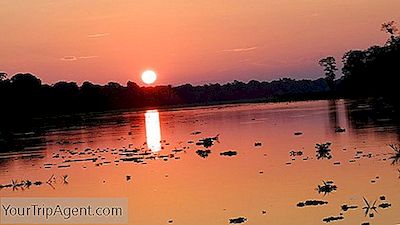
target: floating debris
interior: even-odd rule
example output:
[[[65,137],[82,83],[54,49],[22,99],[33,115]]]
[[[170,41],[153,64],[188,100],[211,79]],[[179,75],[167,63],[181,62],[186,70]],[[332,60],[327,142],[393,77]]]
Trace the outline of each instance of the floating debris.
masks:
[[[331,217],[324,218],[323,221],[324,222],[328,223],[334,221],[342,220],[345,218],[342,216],[329,216]]]
[[[303,152],[301,151],[295,151],[293,150],[289,152],[289,155],[293,157],[298,156],[302,156],[303,154]]]
[[[223,156],[233,156],[237,155],[237,152],[236,151],[228,150],[230,151],[221,152],[220,155]]]
[[[379,199],[383,201],[386,200],[386,197],[382,195],[383,196],[378,197],[381,198]]]
[[[262,145],[262,143],[260,142],[255,142],[254,146],[257,147],[263,146]]]
[[[315,206],[328,204],[328,202],[327,201],[317,200],[307,200],[304,202],[299,202],[297,205],[297,207],[311,206]]]
[[[264,215],[268,212],[266,210],[262,210],[262,214]]]
[[[195,131],[190,134],[192,135],[197,135],[203,133],[199,131]]]
[[[334,182],[330,181],[326,181],[328,182],[322,181],[323,183],[323,185],[318,185],[318,188],[317,186],[318,193],[324,193],[324,197],[325,195],[337,190],[337,186],[332,183]]]
[[[345,128],[337,127],[336,129],[335,127],[335,132],[338,133],[342,133],[346,131],[346,129]]]
[[[183,149],[176,149],[176,148],[172,150],[172,152],[177,153],[183,151]]]
[[[58,168],[69,168],[71,166],[69,165],[59,165]]]
[[[232,224],[238,224],[243,223],[247,221],[247,218],[243,217],[239,217],[237,218],[229,219],[229,223]]]
[[[201,145],[205,147],[206,148],[207,148],[211,147],[214,143],[214,141],[218,141],[219,139],[219,134],[213,137],[201,139],[195,144],[197,145]]]
[[[321,159],[325,158],[330,159],[332,158],[330,146],[332,144],[328,142],[326,143],[320,144],[316,144],[315,148],[317,149],[316,152],[317,159]]]
[[[131,176],[130,175],[126,175],[126,181],[130,181],[131,180]]]
[[[350,209],[354,209],[358,208],[358,206],[352,205],[343,205],[342,204],[341,209],[346,212],[347,211]]]
[[[207,158],[211,152],[211,150],[200,150],[200,149],[196,151],[196,154],[200,155],[199,156],[203,158]]]
[[[389,203],[382,203],[377,206],[383,209],[391,207],[391,204]]]
[[[304,134],[301,132],[295,132],[294,135],[297,136]]]

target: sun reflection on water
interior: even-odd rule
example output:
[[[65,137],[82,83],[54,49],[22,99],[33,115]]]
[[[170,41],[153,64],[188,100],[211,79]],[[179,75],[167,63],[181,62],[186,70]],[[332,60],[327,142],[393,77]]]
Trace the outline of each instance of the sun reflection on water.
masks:
[[[147,110],[145,114],[146,135],[146,139],[148,148],[153,152],[159,152],[161,149],[161,134],[160,127],[159,112],[156,110]]]

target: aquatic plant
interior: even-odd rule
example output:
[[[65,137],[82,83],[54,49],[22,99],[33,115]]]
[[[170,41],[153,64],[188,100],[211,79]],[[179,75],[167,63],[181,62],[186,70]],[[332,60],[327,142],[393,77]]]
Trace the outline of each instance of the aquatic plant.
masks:
[[[377,206],[383,209],[390,207],[392,206],[390,205],[392,204],[388,203],[384,202],[386,203],[382,203]]]
[[[297,207],[311,206],[315,206],[328,204],[328,202],[327,201],[317,200],[307,200],[304,202],[299,202],[297,205]]]
[[[293,150],[289,152],[289,155],[293,157],[298,156],[302,156],[303,154],[303,152],[301,151],[295,151]]]
[[[323,185],[318,185],[317,189],[318,193],[324,193],[324,197],[327,194],[332,193],[330,192],[336,191],[337,187],[338,186],[334,185],[332,181],[326,181],[328,182],[322,181],[323,183]]]
[[[196,154],[203,158],[207,158],[211,152],[211,150],[200,150],[200,149],[196,151]]]
[[[317,149],[316,152],[317,159],[321,159],[325,158],[330,159],[332,158],[331,151],[330,147],[331,143],[327,142],[328,143],[316,144],[315,148]]]
[[[206,148],[207,148],[211,147],[214,143],[214,141],[219,141],[219,134],[213,137],[210,137],[202,139],[201,139],[195,144],[197,145],[201,145],[205,147]]]
[[[355,206],[349,205],[342,205],[341,208],[343,211],[348,211],[350,209],[355,209],[359,207],[357,206],[353,205]]]
[[[337,133],[342,133],[346,131],[346,129],[345,128],[337,127],[335,129],[336,134]]]
[[[229,219],[229,223],[232,224],[238,224],[243,223],[247,221],[247,218],[243,217],[239,217],[237,218]]]
[[[342,220],[345,218],[342,216],[329,216],[331,217],[324,218],[323,221],[324,222],[328,223],[334,221]]]
[[[391,153],[392,156],[388,158],[392,160],[392,165],[399,163],[400,159],[400,147],[396,145],[390,144],[389,145],[393,150],[395,152]]]
[[[372,211],[375,211],[377,214],[377,209],[376,204],[377,200],[374,201],[372,205],[370,201],[369,203],[365,197],[363,197],[364,203],[365,201],[366,207],[365,205],[362,209],[366,210],[365,211],[365,216],[367,216],[369,214],[370,217],[373,217],[374,215]]]
[[[230,151],[221,152],[220,155],[223,156],[233,156],[237,155],[237,152],[235,151],[228,150]]]
[[[66,179],[68,179],[68,175],[64,175],[62,176],[63,182],[64,184],[68,184],[68,180]]]

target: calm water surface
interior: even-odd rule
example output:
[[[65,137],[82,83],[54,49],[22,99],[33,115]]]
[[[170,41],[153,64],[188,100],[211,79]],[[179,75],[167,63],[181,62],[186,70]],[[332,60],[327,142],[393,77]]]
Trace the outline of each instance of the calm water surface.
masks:
[[[393,123],[391,118],[376,118],[372,120],[363,112],[369,109],[368,105],[343,100],[266,104],[249,104],[202,107],[165,111],[150,110],[145,112],[110,113],[87,117],[75,125],[53,125],[34,132],[14,134],[17,143],[29,143],[16,153],[0,153],[0,184],[8,184],[13,180],[46,180],[54,174],[57,179],[51,186],[46,184],[23,189],[0,188],[0,196],[27,197],[127,197],[129,201],[129,224],[146,225],[168,224],[168,220],[173,220],[173,224],[196,225],[229,224],[229,219],[242,216],[248,219],[245,224],[280,224],[284,225],[303,224],[324,224],[323,219],[330,216],[338,216],[343,213],[344,220],[332,222],[339,224],[361,224],[366,221],[375,224],[400,224],[400,192],[399,165],[392,165],[389,153],[393,152],[388,144],[399,144],[399,126]],[[391,203],[391,207],[383,209],[379,207],[373,218],[364,215],[363,196],[370,201],[377,201],[377,205],[386,202]],[[331,142],[332,159],[316,159],[315,144]],[[333,181],[338,190],[325,195],[315,190],[324,181]],[[327,201],[327,205],[298,207],[297,203],[313,199]],[[218,136],[209,149],[196,144],[200,139]],[[358,208],[344,212],[340,209],[343,204],[359,206]],[[207,157],[201,157],[195,152],[199,150],[211,150]],[[238,153],[233,156],[223,156],[219,153],[230,150]],[[289,156],[291,150],[304,152],[302,156]],[[61,175],[69,175],[68,184],[62,184]],[[338,127],[346,128],[346,132],[334,132]],[[378,200],[382,194],[387,200]],[[126,175],[132,176],[127,182]],[[299,131],[302,135],[293,135]]]

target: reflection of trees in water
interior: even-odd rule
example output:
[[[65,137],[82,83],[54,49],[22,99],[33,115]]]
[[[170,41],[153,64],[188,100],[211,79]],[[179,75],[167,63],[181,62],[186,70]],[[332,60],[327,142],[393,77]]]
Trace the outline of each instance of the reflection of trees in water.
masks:
[[[397,107],[392,104],[381,99],[376,99],[372,100],[359,100],[355,101],[353,100],[347,101],[345,105],[350,126],[354,129],[359,129],[368,127],[387,126],[392,126],[396,127],[397,132],[399,133],[399,124],[400,126],[398,115],[399,111]]]
[[[42,136],[44,135],[43,131],[38,130],[26,132],[16,132],[4,130],[0,132],[0,152],[5,152],[20,151],[24,150],[29,147],[30,148],[35,148],[43,146],[45,146],[46,142],[46,139]]]
[[[7,168],[11,161],[9,158],[0,158],[0,168],[3,168],[1,167],[6,168]]]
[[[329,124],[331,131],[333,131],[334,132],[336,128],[340,126],[339,123],[338,113],[337,100],[328,100],[329,109],[329,115],[328,113],[329,119]]]
[[[13,124],[3,124],[0,128],[0,152],[19,151],[37,147],[45,146],[48,140],[46,138],[49,132],[61,131],[82,130],[90,129],[101,126],[102,128],[107,127],[125,126],[127,123],[135,121],[136,117],[135,116],[131,117],[130,114],[125,115],[123,112],[112,112],[110,113],[90,113],[85,115],[80,114],[58,117],[52,117],[32,119],[23,121],[21,119],[19,122],[13,121]]]

